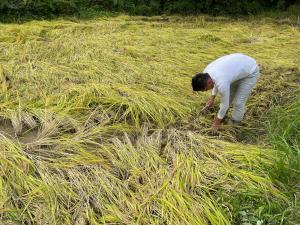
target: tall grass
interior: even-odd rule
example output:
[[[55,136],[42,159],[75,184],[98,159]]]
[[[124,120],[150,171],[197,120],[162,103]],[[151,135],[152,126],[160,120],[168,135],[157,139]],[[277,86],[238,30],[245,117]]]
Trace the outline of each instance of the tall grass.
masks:
[[[300,105],[298,99],[294,103],[281,107],[277,107],[271,114],[268,122],[269,136],[270,141],[279,154],[282,155],[270,169],[270,174],[273,181],[284,188],[284,191],[290,200],[288,206],[284,211],[284,215],[288,215],[291,221],[291,223],[296,224],[300,221],[299,213],[300,208],[299,201],[300,192],[299,189],[300,167],[300,151],[299,147],[300,141],[299,131],[300,113]]]
[[[270,134],[271,141],[275,148],[284,153],[285,157],[281,159],[279,164],[279,168],[276,168],[276,173],[277,179],[288,185],[290,187],[294,187],[299,186],[300,168],[300,133],[299,129],[300,123],[300,105],[299,101],[294,102],[294,103],[283,108],[278,108],[273,114],[269,124]]]

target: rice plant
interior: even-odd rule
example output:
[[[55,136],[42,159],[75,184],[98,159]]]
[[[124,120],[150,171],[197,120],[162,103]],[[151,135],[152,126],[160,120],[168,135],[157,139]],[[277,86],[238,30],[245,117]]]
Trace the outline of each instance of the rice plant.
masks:
[[[201,225],[254,224],[298,224],[300,219],[296,212],[299,207],[299,185],[289,186],[275,174],[279,167],[283,172],[294,170],[293,179],[297,179],[298,174],[297,160],[292,164],[287,164],[285,151],[279,151],[272,143],[291,148],[294,153],[299,151],[297,139],[298,117],[289,114],[296,115],[299,103],[295,103],[288,107],[299,95],[299,30],[294,24],[278,24],[274,18],[261,17],[236,20],[220,17],[197,16],[185,17],[134,17],[122,15],[117,17],[101,17],[90,20],[79,20],[75,18],[27,22],[22,24],[0,24],[0,78],[1,82],[0,103],[0,220],[2,224],[77,224],[197,224]],[[213,59],[230,52],[243,52],[256,58],[261,68],[261,78],[248,103],[247,115],[242,125],[235,127],[223,125],[218,136],[210,136],[210,124],[216,112],[204,114],[200,111],[210,93],[193,93],[190,85],[191,77]],[[285,107],[276,115],[272,113],[274,106]],[[272,114],[270,124],[271,136],[265,125]]]

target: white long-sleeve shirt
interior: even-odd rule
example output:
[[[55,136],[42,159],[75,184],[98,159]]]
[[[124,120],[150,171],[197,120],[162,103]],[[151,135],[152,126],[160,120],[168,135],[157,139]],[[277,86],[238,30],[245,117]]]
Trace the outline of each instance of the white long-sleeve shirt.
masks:
[[[221,97],[221,101],[220,108],[217,115],[218,119],[223,119],[229,107],[230,95],[230,85],[234,82],[244,78],[250,75],[254,72],[257,67],[256,60],[246,55],[239,53],[235,53],[233,54],[227,55],[219,58],[212,62],[205,68],[203,72],[209,74],[212,79],[214,83],[214,87],[212,91],[212,95],[217,95],[215,94],[220,93]]]

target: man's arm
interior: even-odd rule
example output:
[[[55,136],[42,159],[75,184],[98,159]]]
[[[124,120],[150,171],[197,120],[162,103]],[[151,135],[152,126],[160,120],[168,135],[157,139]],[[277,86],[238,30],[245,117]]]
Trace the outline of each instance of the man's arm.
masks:
[[[219,128],[222,120],[224,118],[229,107],[230,89],[230,85],[226,85],[225,87],[224,85],[220,91],[221,99],[220,108],[218,112],[217,116],[214,121],[212,125],[212,128],[215,133]]]
[[[228,84],[228,87],[224,88],[224,89],[221,94],[221,101],[219,110],[217,116],[218,119],[222,120],[224,118],[229,107],[230,90],[230,86]]]
[[[212,96],[216,96],[218,92],[217,86],[215,84],[212,90]]]

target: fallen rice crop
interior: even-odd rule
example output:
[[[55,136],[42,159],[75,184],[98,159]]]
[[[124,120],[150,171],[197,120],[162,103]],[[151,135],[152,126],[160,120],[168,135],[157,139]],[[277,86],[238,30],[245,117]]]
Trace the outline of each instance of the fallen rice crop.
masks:
[[[270,173],[278,161],[284,164],[283,169],[293,165],[281,160],[286,156],[284,151],[279,151],[270,144],[265,124],[274,106],[283,106],[294,101],[299,95],[300,35],[299,24],[279,22],[266,17],[237,20],[220,17],[197,16],[193,17],[142,17],[116,16],[83,20],[68,18],[49,21],[33,21],[20,24],[0,24],[0,77],[1,81],[0,104],[0,224],[79,224],[215,224],[299,224],[299,192],[295,184],[292,198],[286,191],[286,183]],[[191,89],[191,77],[213,59],[232,52],[243,52],[256,58],[261,68],[261,77],[248,104],[248,110],[244,123],[236,128],[223,125],[219,136],[210,136],[210,124],[215,112],[204,115],[200,111],[210,93],[193,93]],[[300,174],[294,170],[294,180]]]

